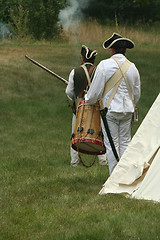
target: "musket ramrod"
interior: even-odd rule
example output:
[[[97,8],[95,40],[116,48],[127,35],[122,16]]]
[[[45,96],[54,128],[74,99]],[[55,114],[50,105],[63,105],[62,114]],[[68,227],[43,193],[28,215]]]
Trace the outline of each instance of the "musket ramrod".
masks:
[[[51,74],[55,77],[63,82],[67,85],[68,85],[68,81],[63,78],[55,73],[44,66],[31,58],[26,55],[24,56],[33,63],[41,68]]]

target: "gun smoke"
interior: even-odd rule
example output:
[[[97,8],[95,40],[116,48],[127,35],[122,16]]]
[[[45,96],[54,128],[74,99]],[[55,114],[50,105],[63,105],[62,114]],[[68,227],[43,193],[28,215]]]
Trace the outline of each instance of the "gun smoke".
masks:
[[[0,39],[4,39],[9,37],[11,34],[11,32],[9,28],[6,23],[0,22]]]
[[[89,0],[68,0],[68,6],[60,11],[59,14],[59,23],[65,31],[66,30],[71,30],[77,27],[79,23],[83,20],[83,10],[88,6]]]

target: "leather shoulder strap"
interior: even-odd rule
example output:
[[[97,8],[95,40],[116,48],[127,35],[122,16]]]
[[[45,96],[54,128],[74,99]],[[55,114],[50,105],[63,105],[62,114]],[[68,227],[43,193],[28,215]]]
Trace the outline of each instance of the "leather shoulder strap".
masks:
[[[88,82],[89,88],[91,84],[91,80],[89,74],[89,73],[85,65],[84,64],[80,66],[83,68],[86,75],[86,77]]]
[[[102,98],[110,89],[109,89],[112,85],[113,87],[111,89],[113,88],[113,89],[107,102],[105,107],[108,109],[108,108],[111,103],[111,102],[115,95],[124,75],[129,68],[131,64],[131,62],[130,62],[126,59],[124,63],[122,65],[118,64],[118,63],[116,59],[112,57],[115,61],[116,61],[119,67],[119,68],[113,76],[109,79],[110,83],[109,88],[107,87],[109,86],[105,86],[105,90],[104,90]],[[107,85],[108,81],[106,84]]]
[[[123,69],[122,69],[120,64],[118,60],[114,58],[113,58],[117,63],[121,72],[123,77],[124,77],[128,90],[132,103],[135,109],[135,104],[134,104],[132,91],[128,78],[126,74],[126,71],[125,73]],[[129,62],[128,59],[127,61]]]
[[[123,72],[125,73],[129,68],[131,64],[131,62],[126,59],[126,60],[121,66],[121,68],[120,70],[120,68],[114,73],[110,79],[106,82],[104,90],[102,95],[102,99],[104,97],[106,93],[110,91],[122,77],[122,75],[121,69],[122,69]]]
[[[85,78],[80,91],[79,92],[78,97],[82,98],[84,95],[84,91],[88,85],[90,87],[92,79],[93,78],[96,67],[94,65],[90,65],[86,67],[86,65],[81,65],[81,67],[84,71],[86,78]]]

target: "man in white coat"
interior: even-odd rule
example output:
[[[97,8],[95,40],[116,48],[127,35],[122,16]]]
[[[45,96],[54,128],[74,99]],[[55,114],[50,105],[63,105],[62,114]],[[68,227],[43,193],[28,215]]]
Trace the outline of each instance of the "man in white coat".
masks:
[[[131,139],[131,127],[133,114],[135,105],[138,101],[140,97],[141,92],[140,81],[140,76],[138,71],[134,63],[129,62],[125,56],[126,48],[131,49],[134,47],[134,43],[130,39],[124,38],[120,35],[116,33],[112,33],[114,34],[102,44],[104,49],[109,49],[111,57],[107,59],[103,60],[98,64],[92,83],[88,92],[85,99],[88,103],[93,104],[97,102],[100,98],[104,107],[108,104],[110,100],[109,106],[107,106],[108,111],[107,112],[106,117],[109,128],[115,148],[119,157],[120,158],[126,149]],[[109,170],[110,176],[117,163],[117,161],[114,155],[105,129],[102,123],[102,128],[104,136],[104,141],[106,149],[108,165],[109,165]],[[115,94],[112,92],[115,86],[108,91],[104,92],[106,85],[110,80],[114,79],[116,72],[122,70],[121,66],[122,66],[125,61],[130,63],[126,70],[125,75],[121,75]],[[128,84],[130,87],[130,91],[129,91],[126,78],[128,79]],[[111,100],[111,94],[113,95]]]
[[[96,67],[93,65],[97,54],[96,50],[92,50],[86,46],[82,44],[81,53],[81,66],[79,66],[75,68],[70,72],[68,85],[66,89],[66,93],[70,100],[75,101],[77,106],[80,101],[84,100],[84,94],[85,94],[84,90],[88,90],[89,86],[88,85],[86,74],[83,68],[84,65],[92,81],[95,71]],[[78,166],[78,165],[80,161],[79,157],[78,152],[74,150],[71,145],[70,153],[71,157],[71,166],[74,167]],[[106,154],[101,154],[103,155],[98,155],[98,157],[100,165],[107,165]],[[74,126],[76,119],[75,113],[73,113],[72,122],[72,132],[73,134]]]

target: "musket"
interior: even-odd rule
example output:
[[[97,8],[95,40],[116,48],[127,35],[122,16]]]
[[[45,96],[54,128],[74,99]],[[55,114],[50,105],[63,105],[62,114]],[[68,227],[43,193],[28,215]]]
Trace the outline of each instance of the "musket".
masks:
[[[31,58],[26,55],[24,56],[33,63],[41,68],[51,74],[55,77],[63,82],[67,85],[68,85],[68,81],[63,78],[57,74],[47,68],[41,64]]]

